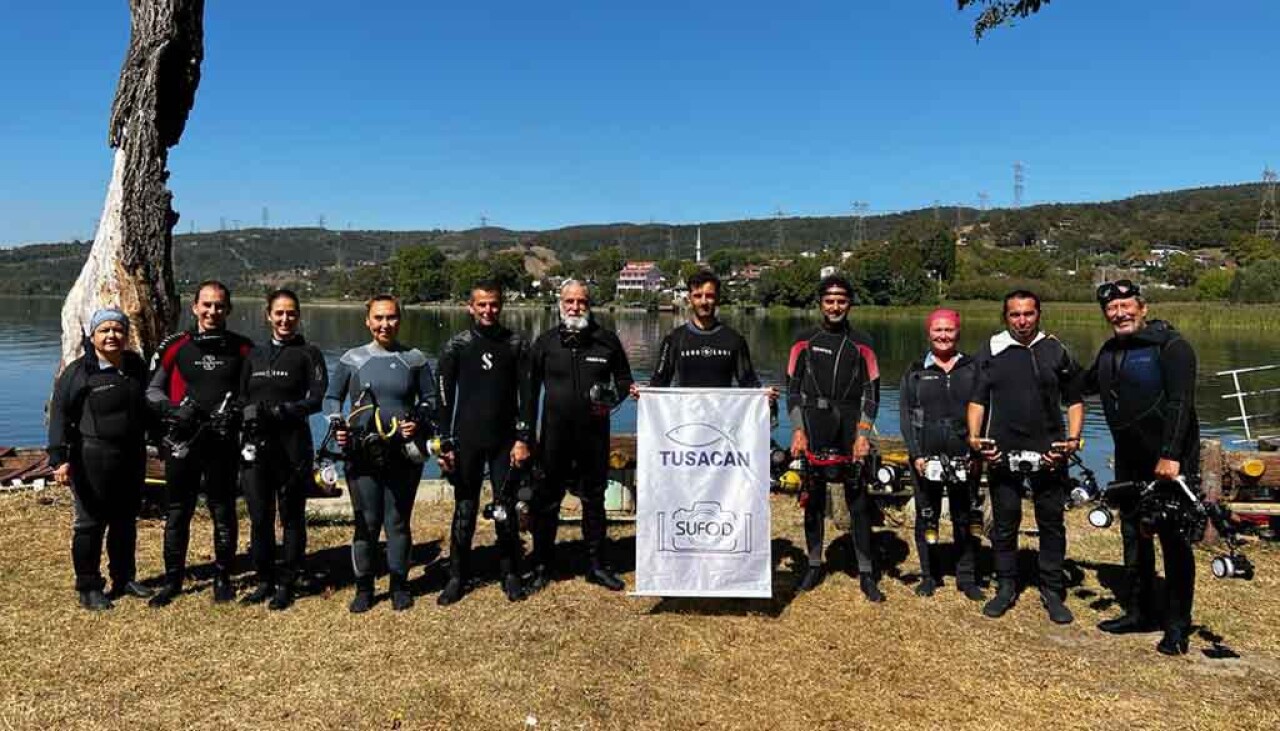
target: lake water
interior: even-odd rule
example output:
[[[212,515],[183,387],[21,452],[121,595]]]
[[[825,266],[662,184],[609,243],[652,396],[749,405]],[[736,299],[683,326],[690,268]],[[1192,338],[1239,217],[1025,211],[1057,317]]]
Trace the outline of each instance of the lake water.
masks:
[[[60,300],[0,298],[0,423],[0,445],[41,445],[46,440],[44,410],[58,356]],[[1280,362],[1280,332],[1252,335],[1242,331],[1188,330],[1183,332],[1196,348],[1200,363],[1197,403],[1205,433],[1239,438],[1239,424],[1225,421],[1236,413],[1234,403],[1220,398],[1231,390],[1229,381],[1212,376],[1216,370]],[[886,434],[898,434],[897,385],[902,373],[926,348],[922,327],[914,318],[874,316],[861,318],[855,309],[852,321],[875,339],[884,381],[879,429]],[[747,337],[759,375],[767,383],[781,383],[785,359],[794,336],[814,321],[809,317],[730,315],[725,319]],[[679,322],[676,314],[628,313],[597,313],[601,323],[616,330],[627,350],[637,379],[643,382],[650,374],[661,337]],[[304,333],[324,352],[331,365],[344,350],[369,340],[361,308],[304,308]],[[463,310],[414,310],[407,311],[401,341],[424,350],[432,360],[449,336],[470,323]],[[1109,333],[1104,323],[1052,325],[1052,305],[1046,306],[1046,319],[1051,329],[1087,364]],[[1112,444],[1098,407],[1089,409],[1085,428],[1087,461],[1101,474],[1108,475]],[[503,315],[507,326],[532,335],[553,325],[553,314],[542,310],[510,309]],[[973,353],[983,338],[999,327],[997,307],[988,318],[968,317],[960,340],[963,349]],[[255,306],[241,306],[231,317],[231,328],[260,340],[268,333]],[[614,416],[614,431],[634,431],[635,406],[628,400]],[[784,441],[790,429],[783,413],[776,434]]]

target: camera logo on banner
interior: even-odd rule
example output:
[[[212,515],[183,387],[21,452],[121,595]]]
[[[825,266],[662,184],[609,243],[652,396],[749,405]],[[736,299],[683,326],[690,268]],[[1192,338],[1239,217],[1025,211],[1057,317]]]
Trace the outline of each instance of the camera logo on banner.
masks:
[[[658,512],[658,551],[665,552],[718,555],[731,554],[747,554],[751,552],[751,513],[740,513],[723,509],[720,503],[715,501],[697,501],[691,507],[678,509],[671,513]]]

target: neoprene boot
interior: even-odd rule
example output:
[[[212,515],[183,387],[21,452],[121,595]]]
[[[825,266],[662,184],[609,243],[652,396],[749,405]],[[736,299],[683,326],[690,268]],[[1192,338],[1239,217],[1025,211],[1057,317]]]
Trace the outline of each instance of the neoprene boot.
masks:
[[[276,587],[274,595],[268,605],[268,609],[274,611],[279,611],[287,608],[293,604],[293,591],[290,584],[286,583]]]
[[[1154,631],[1157,627],[1142,615],[1127,613],[1119,617],[1100,622],[1097,626],[1102,632],[1113,634],[1121,634],[1142,633]]]
[[[1011,582],[1000,582],[994,597],[984,605],[982,611],[985,616],[992,618],[998,618],[1002,616],[1012,607],[1016,600],[1016,586]]]
[[[465,583],[460,576],[451,576],[436,600],[439,606],[448,606],[460,600],[465,592]]]
[[[621,591],[625,589],[625,583],[618,575],[609,569],[598,563],[593,563],[587,572],[585,577],[587,582],[601,586],[611,591]]]
[[[932,577],[924,577],[914,590],[916,595],[922,597],[933,597],[938,586],[937,581]]]
[[[81,607],[91,611],[100,611],[112,609],[114,605],[100,589],[95,588],[79,592],[79,602]]]
[[[168,606],[182,592],[182,588],[180,584],[170,584],[165,585],[149,599],[148,606],[155,608],[160,608]]]
[[[874,577],[865,573],[859,576],[860,589],[869,602],[878,603],[884,602],[886,598]]]
[[[1060,594],[1057,590],[1042,588],[1040,592],[1042,605],[1046,610],[1052,622],[1056,624],[1070,624],[1074,619],[1072,612],[1065,604]]]
[[[512,572],[505,575],[502,581],[502,587],[507,600],[513,602],[523,600],[526,596],[523,584],[520,577],[517,573]]]
[[[255,590],[241,599],[241,604],[252,605],[260,604],[270,599],[276,588],[270,583],[261,582],[256,585]]]
[[[550,568],[544,564],[537,564],[534,568],[531,579],[526,589],[526,596],[534,594],[547,587],[552,582],[551,572]]]
[[[369,611],[373,605],[374,581],[372,576],[356,578],[356,592],[354,597],[349,606],[349,612],[358,614]]]
[[[796,592],[807,592],[813,590],[823,582],[825,576],[823,568],[820,564],[816,566],[809,566],[796,585]]]
[[[221,572],[215,575],[213,583],[213,601],[216,603],[226,603],[234,600],[235,596],[235,591],[229,575]]]
[[[149,598],[154,595],[154,591],[135,580],[114,582],[111,590],[108,594],[108,598],[118,598],[124,596],[131,596],[137,598]]]
[[[414,605],[414,600],[408,588],[405,574],[390,574],[390,591],[392,603],[392,607],[394,611],[404,611],[410,608]]]
[[[1170,627],[1165,632],[1162,638],[1156,646],[1157,651],[1165,655],[1173,656],[1187,654],[1189,647],[1189,639],[1185,630],[1179,627]]]

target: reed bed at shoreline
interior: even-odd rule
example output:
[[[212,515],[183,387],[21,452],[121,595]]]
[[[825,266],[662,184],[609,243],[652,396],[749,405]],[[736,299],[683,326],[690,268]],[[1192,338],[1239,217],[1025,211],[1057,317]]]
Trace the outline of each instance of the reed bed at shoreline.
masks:
[[[1206,553],[1199,550],[1196,619],[1201,628],[1188,657],[1164,658],[1153,651],[1158,634],[1106,637],[1093,624],[1118,613],[1113,594],[1121,549],[1117,532],[1091,530],[1075,512],[1069,522],[1069,606],[1078,614],[1075,625],[1050,625],[1031,586],[1006,618],[990,621],[956,591],[952,577],[932,600],[913,596],[915,562],[907,524],[879,532],[876,545],[889,569],[884,606],[865,603],[845,569],[848,549],[838,541],[828,555],[834,572],[818,590],[799,597],[790,590],[803,542],[800,514],[792,498],[773,498],[774,596],[773,600],[662,600],[609,593],[569,575],[521,604],[508,604],[491,578],[452,608],[433,603],[443,579],[439,551],[447,541],[450,505],[423,505],[412,520],[417,548],[411,578],[419,602],[410,612],[393,613],[384,595],[369,615],[350,616],[349,525],[312,526],[309,567],[327,572],[323,590],[279,614],[259,607],[210,604],[207,566],[211,527],[202,512],[192,528],[192,591],[165,610],[151,610],[138,600],[123,600],[109,613],[88,613],[75,606],[68,553],[71,509],[64,491],[0,496],[0,716],[0,728],[395,729],[473,728],[606,729],[1091,728],[1275,729],[1280,724],[1280,552],[1274,544],[1251,547],[1259,575],[1254,582],[1221,583],[1208,576]],[[153,581],[160,572],[161,522],[145,519],[140,526],[140,574]],[[635,542],[631,526],[613,526],[613,562],[630,573]],[[492,529],[481,523],[478,565],[492,564]],[[579,550],[577,525],[562,528],[566,552]],[[1023,577],[1034,576],[1032,556],[1024,550]],[[252,577],[241,572],[237,582],[244,592]]]

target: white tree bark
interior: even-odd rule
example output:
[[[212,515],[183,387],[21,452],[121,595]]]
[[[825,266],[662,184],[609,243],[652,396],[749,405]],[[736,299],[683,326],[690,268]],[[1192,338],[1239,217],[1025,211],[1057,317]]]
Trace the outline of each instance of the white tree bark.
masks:
[[[122,286],[126,280],[119,265],[124,238],[123,201],[123,186],[125,155],[122,149],[116,149],[114,156],[113,170],[102,213],[88,259],[65,300],[61,316],[62,325],[61,362],[64,366],[82,353],[82,340],[93,313],[103,307],[118,307],[134,321],[142,314],[136,295],[130,288]],[[141,352],[143,348],[136,329],[131,330],[131,344]]]

